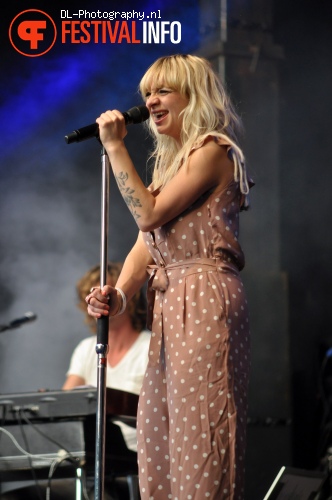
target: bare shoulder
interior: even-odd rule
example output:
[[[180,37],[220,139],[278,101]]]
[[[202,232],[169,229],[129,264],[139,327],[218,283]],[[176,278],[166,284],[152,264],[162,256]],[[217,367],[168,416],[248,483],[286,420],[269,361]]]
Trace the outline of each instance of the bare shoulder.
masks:
[[[234,166],[232,161],[228,156],[227,146],[220,145],[212,138],[208,138],[204,144],[199,148],[195,149],[191,154],[189,165],[194,168],[197,167],[202,168],[202,166],[213,176],[218,184],[228,183],[234,177]]]

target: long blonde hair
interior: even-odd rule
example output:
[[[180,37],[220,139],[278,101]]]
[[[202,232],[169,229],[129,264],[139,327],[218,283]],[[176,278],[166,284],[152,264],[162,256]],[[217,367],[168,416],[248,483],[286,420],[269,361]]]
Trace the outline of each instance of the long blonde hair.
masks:
[[[210,135],[228,142],[231,148],[231,153],[234,164],[234,178],[239,184],[241,192],[246,198],[244,205],[248,207],[248,200],[247,196],[249,191],[244,155],[238,143],[238,137],[242,129],[241,121],[234,109],[229,97],[207,59],[191,55],[177,54],[160,58],[151,65],[143,76],[139,86],[140,92],[143,97],[151,90],[152,86],[158,88],[166,86],[188,98],[188,104],[182,112],[181,146],[180,150],[172,137],[158,133],[155,124],[151,118],[147,124],[154,139],[154,150],[150,157],[155,159],[152,181],[155,188],[162,188],[177,172],[182,165],[186,163],[192,149],[202,143]]]

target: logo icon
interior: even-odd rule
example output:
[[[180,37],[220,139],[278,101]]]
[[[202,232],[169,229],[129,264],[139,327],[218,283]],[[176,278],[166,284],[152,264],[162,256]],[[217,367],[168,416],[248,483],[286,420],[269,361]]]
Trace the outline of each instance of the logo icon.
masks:
[[[57,33],[56,26],[52,18],[46,13],[40,10],[30,9],[21,12],[14,18],[9,27],[9,36],[11,43],[17,52],[28,57],[37,57],[45,54],[52,48],[56,40]]]

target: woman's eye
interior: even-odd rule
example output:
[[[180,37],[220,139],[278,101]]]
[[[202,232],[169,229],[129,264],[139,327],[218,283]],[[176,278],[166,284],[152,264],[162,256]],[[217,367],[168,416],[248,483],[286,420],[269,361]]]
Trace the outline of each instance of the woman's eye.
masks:
[[[156,89],[158,90],[146,92],[145,97],[146,100],[153,95],[166,95],[173,92],[173,90],[166,88],[162,88],[160,89]]]

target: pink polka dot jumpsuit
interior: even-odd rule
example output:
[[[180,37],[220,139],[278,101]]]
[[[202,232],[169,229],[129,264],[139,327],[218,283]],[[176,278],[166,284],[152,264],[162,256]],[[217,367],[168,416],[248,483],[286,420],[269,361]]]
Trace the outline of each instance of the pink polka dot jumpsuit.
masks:
[[[138,456],[141,500],[204,500],[243,499],[246,425],[250,338],[246,296],[239,274],[244,265],[243,253],[238,242],[239,218],[241,195],[237,181],[232,181],[225,189],[204,195],[178,217],[152,232],[144,233],[144,238],[155,264],[149,267],[150,276],[148,292],[152,333],[148,365],[139,401],[137,426],[138,432]]]

